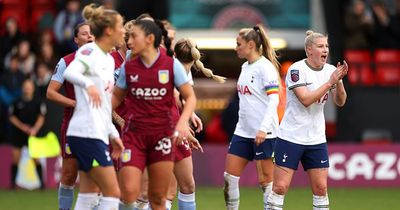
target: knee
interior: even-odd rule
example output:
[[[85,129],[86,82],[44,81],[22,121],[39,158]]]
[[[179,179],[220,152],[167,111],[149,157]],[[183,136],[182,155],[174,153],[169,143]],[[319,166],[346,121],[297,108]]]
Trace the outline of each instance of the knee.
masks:
[[[289,185],[283,182],[274,182],[273,184],[273,188],[272,190],[277,194],[281,195],[285,195],[287,193],[289,186]]]
[[[190,194],[194,192],[195,192],[195,183],[194,181],[190,181],[190,182],[183,183],[182,186],[179,186],[179,191],[184,194]]]
[[[110,192],[108,196],[111,197],[120,198],[121,196],[121,192],[118,186],[115,186]]]
[[[325,196],[327,193],[327,185],[323,184],[316,184],[315,187],[314,185],[312,190],[314,195],[321,196]]]
[[[129,188],[125,186],[121,186],[120,192],[120,196],[121,200],[125,203],[133,203],[138,197],[139,193],[139,189]],[[148,199],[143,199],[143,200],[147,200]],[[145,197],[147,198],[147,196]]]
[[[75,171],[67,170],[63,170],[62,172],[61,183],[65,185],[72,186],[75,184],[77,177],[77,172]]]
[[[151,205],[161,206],[165,205],[166,196],[164,195],[160,192],[151,192],[153,193],[149,193],[149,201],[153,204]]]
[[[265,184],[271,183],[273,179],[273,175],[268,173],[269,174],[265,173],[267,174],[264,174],[262,178],[259,178],[259,185],[262,186],[267,185]]]

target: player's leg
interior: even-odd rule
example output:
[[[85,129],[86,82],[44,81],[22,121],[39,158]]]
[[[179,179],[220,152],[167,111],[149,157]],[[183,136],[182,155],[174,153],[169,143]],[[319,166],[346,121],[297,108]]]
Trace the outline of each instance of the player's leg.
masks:
[[[110,166],[101,166],[92,168],[89,173],[90,177],[99,187],[102,193],[102,197],[100,200],[98,210],[102,210],[117,209],[119,205],[120,191],[117,178],[116,173],[113,166],[109,165]]]
[[[195,197],[195,183],[193,175],[193,167],[192,158],[193,157],[189,156],[179,161],[175,162],[174,171],[175,176],[177,180],[179,188],[178,199],[178,204],[179,210],[195,210],[196,208]]]
[[[68,210],[72,209],[72,207],[74,196],[74,186],[77,178],[78,172],[78,163],[76,159],[72,154],[68,143],[67,142],[66,131],[68,126],[68,122],[64,119],[60,129],[61,140],[62,164],[61,176],[60,181],[58,192],[58,199],[59,209]]]
[[[302,159],[302,163],[305,170],[306,170],[310,180],[311,187],[313,194],[313,210],[329,210],[329,200],[327,192],[327,185],[329,162],[328,157],[327,144],[323,142],[323,144],[307,146],[307,148]]]
[[[59,208],[62,209],[68,210],[72,208],[73,199],[74,195],[74,187],[77,177],[78,171],[78,167],[77,160],[74,158],[63,158],[62,163],[61,177],[58,192],[58,196]]]
[[[303,152],[303,148],[302,145],[295,144],[281,139],[278,139],[276,143],[274,154],[274,158],[275,164],[273,171],[273,186],[272,191],[268,197],[267,201],[267,205],[264,209],[273,210],[282,210],[283,208],[285,194],[286,194],[288,190],[294,173],[298,166],[301,157]]]
[[[174,165],[173,161],[159,161],[152,164],[148,166],[149,180],[149,184],[148,195],[152,210],[165,210],[165,203],[169,185],[169,183],[173,175],[173,169]]]
[[[119,184],[120,186],[121,191],[120,204],[119,209],[122,210],[133,210],[134,208],[134,203],[138,197],[140,192],[141,180],[142,172],[143,171],[138,168],[133,166],[123,166],[118,173]]]
[[[145,168],[142,175],[141,183],[140,194],[134,203],[134,210],[148,210],[150,205],[149,202],[147,192],[148,194],[148,175],[147,168]]]
[[[171,210],[172,208],[172,203],[176,196],[177,192],[177,180],[175,176],[173,175],[171,178],[170,183],[168,189],[166,200],[166,206],[165,204],[166,210]]]
[[[237,210],[239,207],[239,201],[240,197],[239,188],[239,180],[242,172],[245,167],[250,160],[253,160],[253,155],[254,151],[253,148],[254,142],[250,139],[243,138],[236,135],[233,135],[226,159],[224,178],[225,182],[224,187],[224,193],[225,203],[228,210]]]
[[[272,160],[273,152],[273,147],[274,149],[276,139],[275,138],[273,139],[266,139],[262,144],[258,146],[254,145],[255,147],[255,153],[256,165],[258,176],[258,178],[259,184],[263,192],[263,195],[264,207],[266,207],[267,199],[272,190],[273,180],[273,171],[274,165]]]
[[[76,200],[75,209],[94,209],[98,207],[99,203],[99,193],[100,191],[96,183],[90,178],[89,174],[82,171],[79,172],[80,181],[79,188],[79,192]]]

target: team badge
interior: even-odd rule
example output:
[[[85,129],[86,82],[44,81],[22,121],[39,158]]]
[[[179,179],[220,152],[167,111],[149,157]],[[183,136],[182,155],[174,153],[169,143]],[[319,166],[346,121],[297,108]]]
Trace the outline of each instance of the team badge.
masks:
[[[82,56],[83,55],[88,55],[86,56],[90,55],[93,50],[92,48],[87,48],[81,51]]]
[[[131,150],[129,149],[125,149],[122,154],[121,159],[121,161],[125,163],[130,161],[131,159]]]
[[[169,82],[169,70],[159,70],[158,75],[158,79],[161,84],[165,84]]]
[[[290,73],[291,77],[291,79],[294,83],[295,82],[299,81],[299,70],[297,70],[293,69],[293,71],[292,69]]]

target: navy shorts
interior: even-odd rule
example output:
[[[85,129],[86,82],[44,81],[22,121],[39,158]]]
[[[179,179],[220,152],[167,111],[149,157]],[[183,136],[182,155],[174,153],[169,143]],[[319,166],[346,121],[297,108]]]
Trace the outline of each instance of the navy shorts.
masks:
[[[235,135],[233,135],[230,143],[228,152],[229,154],[233,154],[246,159],[250,161],[254,160],[264,160],[272,157],[273,149],[275,145],[276,138],[270,139],[266,139],[261,145],[257,146],[256,146],[254,142],[256,140],[252,138],[246,138]]]
[[[72,152],[78,160],[79,169],[85,172],[89,172],[93,168],[99,166],[112,166],[113,164],[112,159],[110,155],[109,148],[103,141],[98,139],[86,138],[71,136],[67,136],[67,140],[70,148]]]
[[[274,161],[276,165],[289,168],[295,170],[297,170],[300,160],[305,171],[309,169],[320,168],[328,168],[329,166],[327,143],[325,143],[314,145],[303,145],[294,143],[278,138],[276,142],[274,154]]]

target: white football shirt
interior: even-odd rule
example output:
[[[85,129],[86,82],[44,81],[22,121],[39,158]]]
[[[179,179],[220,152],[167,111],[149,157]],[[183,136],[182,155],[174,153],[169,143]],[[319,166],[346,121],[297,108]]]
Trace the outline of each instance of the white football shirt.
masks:
[[[316,102],[307,107],[302,104],[294,93],[293,89],[302,86],[306,86],[309,91],[314,91],[328,81],[332,73],[336,70],[335,66],[326,63],[321,70],[316,70],[309,67],[306,62],[306,59],[303,60],[296,62],[289,67],[286,78],[287,93],[286,94],[286,107],[284,115],[280,125],[278,136],[280,138],[297,144],[308,145],[314,145],[326,142],[325,127],[325,120],[323,110],[325,102],[328,100],[328,92]]]
[[[73,115],[68,127],[67,136],[74,136],[88,138],[93,138],[102,140],[107,144],[109,144],[109,138],[119,137],[119,134],[112,122],[112,104],[111,106],[112,89],[114,85],[114,61],[111,55],[99,48],[96,43],[89,43],[82,46],[77,52],[74,60],[67,68],[64,73],[64,78],[73,84],[77,103],[74,109]],[[89,98],[87,92],[87,87],[91,85],[95,85],[101,97],[101,106],[97,108],[93,107],[92,103],[89,103]]]
[[[242,65],[242,69],[237,84],[237,89],[239,97],[239,117],[234,134],[246,138],[254,138],[259,130],[267,133],[266,138],[274,138],[277,136],[276,132],[278,128],[278,121],[277,108],[279,101],[278,90],[279,92],[279,79],[278,72],[270,61],[263,56],[258,60],[250,65],[247,61]]]

